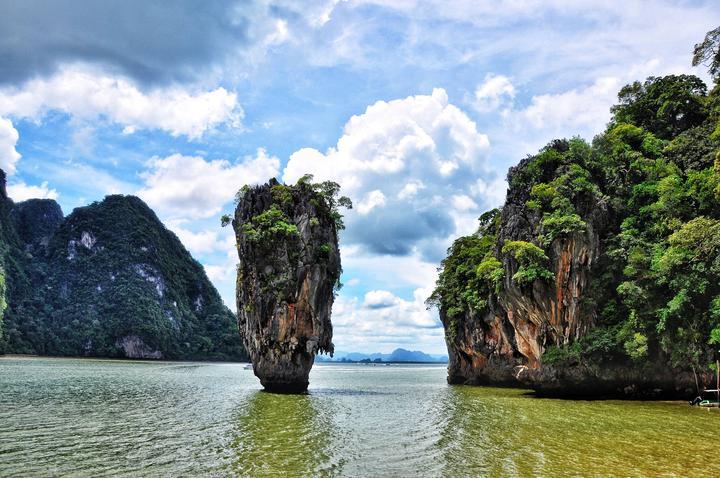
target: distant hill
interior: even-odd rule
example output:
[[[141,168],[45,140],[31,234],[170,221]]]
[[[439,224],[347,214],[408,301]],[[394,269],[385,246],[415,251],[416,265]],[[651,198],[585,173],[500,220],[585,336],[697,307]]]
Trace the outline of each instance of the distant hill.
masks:
[[[370,353],[370,354],[354,352],[343,352],[339,351],[335,352],[333,359],[325,361],[346,361],[359,362],[365,360],[375,361],[380,360],[383,362],[410,362],[433,363],[444,363],[448,361],[448,356],[444,355],[433,355],[427,354],[421,351],[412,351],[401,348],[398,348],[389,354],[377,353]]]
[[[199,263],[194,260],[175,235],[164,227],[153,211],[138,197],[114,195],[85,207],[77,208],[66,218],[54,200],[32,200],[16,204],[6,197],[3,173],[0,201],[0,312],[0,352],[51,355],[143,358],[237,360],[247,358],[239,336],[235,316],[224,304]]]

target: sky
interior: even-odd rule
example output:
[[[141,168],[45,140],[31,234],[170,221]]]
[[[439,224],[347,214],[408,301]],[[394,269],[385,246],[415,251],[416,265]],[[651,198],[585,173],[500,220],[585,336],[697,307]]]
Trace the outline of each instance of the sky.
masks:
[[[262,183],[273,177],[290,184],[308,172],[318,180],[336,180],[354,203],[340,237],[344,285],[333,306],[334,341],[337,350],[387,353],[398,347],[440,354],[446,351],[438,313],[424,305],[437,277],[437,267],[455,238],[474,232],[480,214],[504,202],[507,169],[554,138],[580,135],[588,140],[603,130],[618,91],[624,84],[653,75],[690,72],[708,80],[704,70],[690,67],[692,47],[720,23],[720,9],[715,1],[567,0],[376,0],[258,1],[54,0],[0,0],[0,167],[8,173],[8,193],[16,202],[34,197],[57,199],[66,214],[110,194],[135,194],[147,202],[203,266],[229,307],[235,309],[234,288],[237,257],[231,228],[220,228],[220,215],[232,212],[235,192],[244,185]]]

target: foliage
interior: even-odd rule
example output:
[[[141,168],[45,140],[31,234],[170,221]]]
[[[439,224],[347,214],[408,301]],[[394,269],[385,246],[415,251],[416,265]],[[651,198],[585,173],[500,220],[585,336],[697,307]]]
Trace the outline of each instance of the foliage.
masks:
[[[539,247],[531,243],[523,241],[507,241],[502,249],[501,253],[512,255],[519,264],[517,272],[512,276],[512,280],[521,285],[532,284],[535,280],[552,279],[554,275],[547,267],[549,259],[543,250]]]
[[[720,26],[708,32],[702,42],[695,45],[693,55],[692,66],[704,65],[708,67],[710,73],[717,80],[720,76]]]
[[[473,235],[457,239],[448,250],[448,255],[443,261],[439,270],[439,277],[434,291],[427,301],[428,305],[440,308],[443,312],[446,329],[446,335],[450,340],[454,340],[458,324],[466,313],[480,314],[487,306],[490,295],[497,290],[502,280],[503,271],[494,255],[494,248],[501,211],[497,209],[481,215],[479,231]]]
[[[458,239],[447,253],[430,303],[439,307],[447,329],[455,334],[464,329],[464,321],[502,301],[504,273],[518,265],[512,280],[521,286],[552,277],[552,266],[560,260],[558,251],[578,233],[599,241],[600,256],[595,258],[582,299],[585,312],[594,318],[595,327],[580,338],[568,337],[568,343],[549,345],[542,359],[547,363],[622,360],[642,362],[661,359],[675,366],[704,368],[718,357],[720,341],[720,84],[709,90],[699,78],[687,74],[652,78],[623,87],[606,130],[589,144],[580,138],[554,140],[536,154],[524,159],[508,173],[509,189],[505,215],[491,213],[492,223],[475,235]],[[707,64],[716,80],[720,71],[720,29],[714,29],[696,48],[694,62]]]
[[[236,205],[240,203],[245,195],[250,190],[250,186],[248,185],[244,185],[236,193],[234,201]]]
[[[234,314],[225,307],[217,292],[207,278],[201,265],[191,257],[174,234],[166,229],[151,210],[137,197],[114,195],[89,206],[75,209],[51,234],[47,250],[19,264],[17,254],[6,258],[6,269],[13,291],[8,301],[6,351],[50,355],[123,357],[124,353],[119,344],[122,337],[137,336],[152,350],[160,350],[165,358],[232,360],[244,359],[246,355],[241,343]],[[26,218],[39,228],[44,227],[40,216]],[[27,284],[19,294],[18,284]]]
[[[247,223],[243,224],[243,231],[250,241],[271,244],[279,238],[298,236],[299,232],[297,226],[295,226],[285,212],[280,209],[277,204],[272,204],[269,208],[254,217]]]
[[[346,196],[342,196],[338,197],[340,190],[340,185],[332,181],[326,181],[318,183],[313,183],[314,176],[310,174],[307,174],[298,179],[297,186],[309,188],[319,194],[321,201],[316,201],[317,206],[323,205],[325,209],[329,211],[338,232],[345,229],[343,215],[339,212],[339,208],[342,207],[348,210],[354,208],[350,198]]]
[[[574,342],[562,346],[552,345],[548,347],[542,357],[542,361],[549,364],[570,363],[582,363],[586,365],[590,365],[597,361],[619,353],[623,345],[618,326],[596,328],[588,332],[585,336]]]
[[[643,83],[635,82],[622,88],[618,94],[619,104],[611,108],[614,117],[613,122],[617,124],[622,123],[632,124],[650,132],[661,139],[670,139],[691,128],[702,124],[706,117],[704,96],[707,90],[705,84],[697,77],[690,75],[671,75],[663,77],[650,77]]]
[[[292,190],[288,186],[281,184],[277,184],[271,187],[271,192],[274,202],[280,204],[289,204],[293,202]]]

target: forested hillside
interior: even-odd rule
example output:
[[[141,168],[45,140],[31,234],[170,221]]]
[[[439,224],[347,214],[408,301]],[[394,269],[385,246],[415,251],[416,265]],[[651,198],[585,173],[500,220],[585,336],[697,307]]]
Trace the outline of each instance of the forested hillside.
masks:
[[[605,132],[589,142],[579,138],[553,140],[537,154],[524,159],[507,174],[509,187],[504,207],[482,214],[477,234],[458,239],[449,251],[430,302],[439,307],[450,354],[449,380],[455,382],[528,384],[540,390],[561,393],[688,393],[695,390],[695,371],[700,382],[709,382],[720,345],[720,106],[718,28],[696,47],[694,62],[708,64],[715,83],[710,90],[700,78],[686,74],[654,77],[622,87]]]
[[[51,200],[32,200],[16,204],[6,197],[3,180],[3,197],[0,206],[0,221],[4,268],[5,310],[0,352],[52,355],[184,359],[245,359],[234,314],[225,306],[199,263],[193,259],[174,234],[166,229],[149,207],[137,197],[116,195],[75,210],[65,219],[59,205]]]

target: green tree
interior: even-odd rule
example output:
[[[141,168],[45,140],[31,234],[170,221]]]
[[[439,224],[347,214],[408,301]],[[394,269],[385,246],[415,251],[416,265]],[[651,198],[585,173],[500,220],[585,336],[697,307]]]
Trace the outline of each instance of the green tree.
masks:
[[[695,45],[693,54],[692,63],[693,66],[704,65],[708,67],[710,73],[716,80],[720,79],[720,26],[708,32],[703,41]]]

